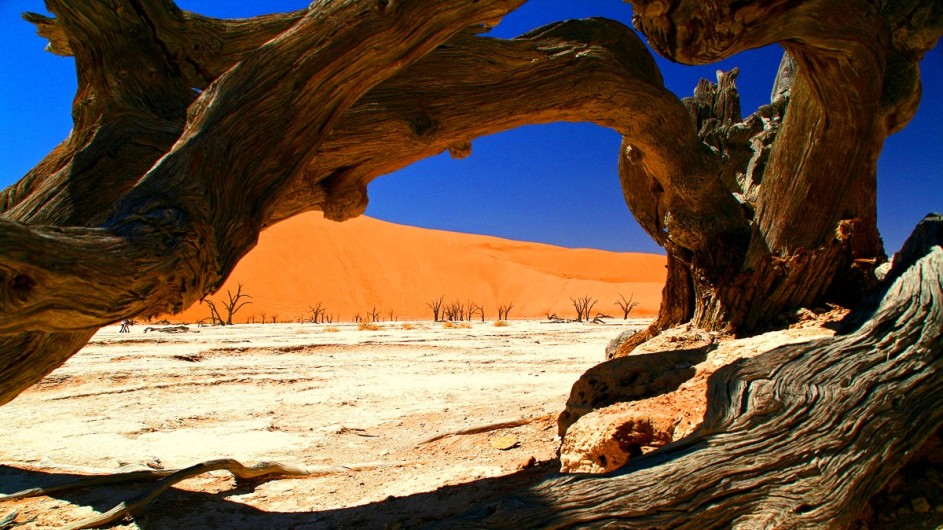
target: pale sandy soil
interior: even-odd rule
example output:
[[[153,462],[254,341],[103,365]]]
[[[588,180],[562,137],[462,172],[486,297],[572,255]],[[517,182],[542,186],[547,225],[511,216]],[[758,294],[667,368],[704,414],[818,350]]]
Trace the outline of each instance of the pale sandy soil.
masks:
[[[605,344],[625,328],[642,329],[646,320],[614,320],[607,325],[513,321],[506,328],[478,322],[469,329],[445,329],[441,323],[383,323],[379,331],[359,331],[354,324],[337,325],[334,332],[313,324],[241,325],[228,328],[191,328],[199,333],[176,334],[143,333],[143,326],[134,327],[131,334],[118,334],[116,326],[99,331],[87,347],[51,375],[0,410],[0,493],[61,482],[89,468],[107,472],[128,463],[178,469],[208,459],[231,457],[250,465],[265,459],[306,466],[347,466],[352,468],[324,476],[273,481],[253,486],[237,486],[225,471],[186,481],[141,517],[119,528],[317,528],[326,526],[323,512],[510,473],[530,464],[552,460],[559,444],[555,422],[573,382],[589,367],[603,360]],[[56,527],[108,509],[141,489],[123,486],[0,504],[0,519],[16,510],[18,523],[37,517],[24,528]],[[451,437],[417,446],[419,442],[441,433],[515,419],[531,420],[521,427]],[[335,523],[371,527],[385,524],[380,520]],[[515,447],[503,451],[492,446],[511,437]]]

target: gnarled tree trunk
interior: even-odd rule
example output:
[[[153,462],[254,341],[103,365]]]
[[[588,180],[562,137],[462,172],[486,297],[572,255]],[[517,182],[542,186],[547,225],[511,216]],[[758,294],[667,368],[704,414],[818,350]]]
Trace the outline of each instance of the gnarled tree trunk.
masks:
[[[575,475],[546,478],[515,493],[480,499],[475,511],[434,526],[445,528],[810,528],[847,528],[861,512],[865,504],[906,461],[908,455],[943,424],[943,215],[925,218],[895,260],[893,269],[877,295],[846,319],[846,331],[834,337],[785,346],[720,369],[709,379],[708,408],[704,423],[693,435],[634,460],[612,475]]]
[[[742,1],[636,0],[636,23],[663,54],[680,61],[702,64],[763,44],[781,41],[796,63],[770,105],[742,122],[730,73],[714,89],[705,83],[686,104],[665,89],[652,57],[633,32],[612,21],[593,20],[554,24],[509,41],[475,37],[475,33],[525,0],[458,0],[449,2],[341,0],[315,3],[308,10],[241,21],[216,20],[181,11],[167,0],[116,0],[111,3],[46,0],[56,19],[31,16],[56,53],[74,55],[79,81],[72,134],[18,183],[0,194],[0,404],[7,402],[74,354],[100,326],[133,316],[178,311],[218,288],[265,227],[305,210],[321,210],[330,219],[343,220],[364,212],[370,180],[445,149],[464,157],[477,136],[528,123],[568,120],[597,122],[623,134],[619,171],[627,202],[642,225],[670,254],[663,310],[652,330],[686,320],[711,329],[748,332],[771,324],[783,310],[833,298],[851,302],[870,286],[872,269],[884,258],[874,215],[875,162],[884,138],[906,124],[920,99],[918,61],[943,33],[943,6],[911,0],[877,3],[862,0]],[[938,240],[900,259],[914,265],[891,284],[872,320],[846,336],[775,351],[717,373],[704,430],[608,478],[556,478],[500,503],[481,524],[495,526],[621,525],[651,527],[759,524],[812,527],[846,519],[895,468],[880,459],[905,453],[940,424],[940,249]]]
[[[689,321],[705,329],[749,333],[775,325],[786,310],[832,302],[851,306],[876,284],[874,269],[886,260],[876,225],[876,161],[885,137],[903,127],[912,116],[920,97],[918,62],[939,37],[943,8],[912,3],[877,6],[867,2],[838,3],[825,1],[749,3],[724,2],[684,3],[667,10],[662,2],[636,1],[636,22],[659,51],[681,62],[703,63],[732,55],[735,51],[779,41],[787,50],[770,103],[742,121],[735,86],[736,71],[719,75],[717,85],[703,82],[687,102],[701,137],[722,160],[718,177],[735,197],[750,229],[745,239],[739,231],[719,240],[725,243],[698,249],[675,235],[669,225],[664,196],[672,191],[636,163],[637,155],[625,151],[619,169],[626,198],[641,225],[669,252],[668,280],[659,317],[650,330],[626,344],[619,352],[624,355],[642,340],[671,325]]]
[[[366,206],[366,185],[378,176],[447,149],[462,155],[474,137],[525,124],[564,120],[591,121],[614,128],[649,154],[642,164],[669,186],[689,190],[672,205],[674,215],[716,219],[714,233],[743,229],[739,219],[726,213],[736,201],[711,175],[718,164],[686,118],[685,106],[665,88],[651,55],[631,30],[608,20],[591,20],[554,24],[510,41],[480,38],[463,28],[477,20],[489,20],[509,9],[504,2],[444,8],[442,13],[415,14],[409,1],[388,12],[378,7],[361,11],[342,2],[338,12],[297,13],[260,19],[257,23],[221,21],[194,16],[156,1],[130,3],[116,12],[94,4],[49,2],[58,18],[41,22],[44,34],[55,35],[56,51],[75,54],[80,81],[76,126],[70,138],[18,184],[2,193],[0,273],[6,286],[0,316],[0,403],[9,400],[74,354],[98,327],[127,317],[176,311],[213,291],[251,247],[262,227],[306,210],[322,210],[329,219],[341,220],[360,214]],[[128,73],[126,63],[141,67],[142,85],[111,81]],[[398,19],[417,27],[406,41],[392,38]],[[369,37],[397,40],[381,50]],[[354,82],[358,69],[370,70]],[[496,85],[508,92],[496,98]],[[352,82],[358,90],[341,89]],[[220,76],[209,85],[205,77]]]

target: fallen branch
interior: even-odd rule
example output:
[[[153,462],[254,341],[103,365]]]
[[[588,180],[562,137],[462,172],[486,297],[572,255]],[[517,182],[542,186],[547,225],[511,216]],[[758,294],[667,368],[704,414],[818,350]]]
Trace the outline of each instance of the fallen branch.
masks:
[[[25,490],[7,495],[0,496],[0,502],[40,496],[98,486],[124,484],[153,480],[158,480],[153,486],[138,496],[128,501],[124,501],[105,513],[91,517],[66,527],[67,530],[75,530],[100,527],[120,520],[127,516],[140,513],[169,488],[175,484],[198,475],[214,471],[224,470],[230,472],[238,483],[252,481],[269,480],[277,478],[318,476],[373,467],[372,465],[302,467],[272,462],[261,462],[252,466],[246,466],[233,459],[218,459],[204,462],[186,468],[175,470],[142,470],[89,477],[66,484]]]
[[[416,446],[423,445],[434,442],[447,437],[453,436],[477,434],[502,429],[518,427],[532,422],[538,418],[522,418],[514,420],[493,423],[481,426],[471,427],[464,428],[440,434],[424,440],[417,443]]]
[[[177,326],[155,327],[146,327],[143,332],[146,333],[149,331],[155,331],[163,333],[183,333],[190,332],[189,326],[184,325],[175,325]]]

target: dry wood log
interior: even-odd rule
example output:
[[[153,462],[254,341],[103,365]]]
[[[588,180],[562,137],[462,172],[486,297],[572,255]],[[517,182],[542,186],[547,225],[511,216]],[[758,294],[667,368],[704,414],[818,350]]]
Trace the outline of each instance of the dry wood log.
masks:
[[[641,458],[609,477],[571,476],[548,479],[511,496],[487,503],[474,513],[432,527],[453,528],[784,528],[841,528],[849,525],[874,493],[906,462],[907,456],[943,423],[943,215],[925,218],[896,260],[891,278],[873,300],[849,316],[850,330],[834,337],[781,347],[751,359],[741,360],[716,372],[709,381],[708,409],[703,426],[692,435]]]

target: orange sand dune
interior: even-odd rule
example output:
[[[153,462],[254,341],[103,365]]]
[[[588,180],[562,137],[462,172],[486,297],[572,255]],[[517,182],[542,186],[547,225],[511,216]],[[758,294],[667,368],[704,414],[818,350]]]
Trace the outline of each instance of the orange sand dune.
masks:
[[[347,322],[376,308],[388,321],[391,310],[396,320],[433,318],[427,303],[443,295],[447,301],[473,302],[484,307],[487,320],[496,319],[498,304],[514,303],[510,318],[542,318],[551,313],[570,318],[576,317],[569,298],[587,294],[599,300],[593,312],[621,317],[621,311],[614,303],[620,293],[639,302],[632,316],[652,315],[657,311],[665,278],[665,256],[562,248],[549,245],[402,226],[362,216],[340,224],[324,219],[321,213],[307,213],[280,223],[261,234],[258,246],[241,261],[219,293],[208,297],[213,300],[223,299],[227,289],[235,292],[238,283],[253,299],[234,316],[234,323],[276,318],[280,322],[311,318],[309,307],[322,303],[337,322]],[[170,320],[193,322],[210,317],[208,307],[198,303]]]

